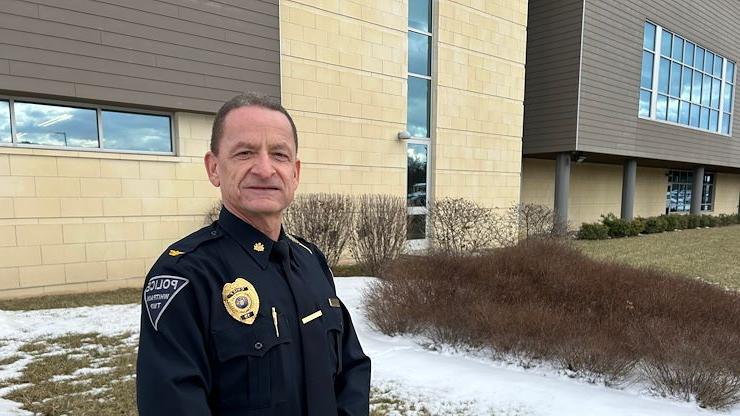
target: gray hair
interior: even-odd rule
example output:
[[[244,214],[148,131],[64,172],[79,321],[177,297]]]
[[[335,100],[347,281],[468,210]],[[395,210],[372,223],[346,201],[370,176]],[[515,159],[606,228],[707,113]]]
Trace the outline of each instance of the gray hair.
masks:
[[[286,116],[290,124],[292,130],[295,146],[297,152],[298,146],[298,136],[296,127],[292,118],[286,109],[277,101],[268,96],[258,93],[250,92],[235,96],[223,104],[217,113],[213,125],[210,144],[210,149],[213,154],[218,154],[219,143],[223,133],[224,122],[227,115],[233,110],[243,107],[255,106],[279,112]]]

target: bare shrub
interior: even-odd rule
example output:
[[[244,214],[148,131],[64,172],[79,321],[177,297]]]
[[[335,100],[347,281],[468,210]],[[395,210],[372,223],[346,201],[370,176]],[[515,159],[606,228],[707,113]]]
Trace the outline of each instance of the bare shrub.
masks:
[[[365,296],[369,319],[381,330],[394,334],[405,332],[424,335],[436,342],[492,348],[496,352],[532,359],[550,360],[575,373],[610,384],[617,384],[633,378],[650,382],[661,393],[696,400],[701,406],[721,408],[737,403],[740,395],[740,294],[663,272],[591,260],[562,240],[530,238],[528,242],[488,251],[475,256],[462,256],[439,252],[426,256],[403,256],[393,263]]]
[[[362,195],[357,200],[355,224],[354,222],[351,251],[355,260],[366,274],[380,277],[386,264],[398,257],[402,251],[406,240],[406,202],[404,198],[391,195]]]
[[[491,228],[493,241],[499,246],[512,247],[521,241],[530,239],[559,238],[566,235],[568,228],[568,224],[561,221],[553,209],[542,205],[528,203],[514,204],[504,211],[494,214],[492,218],[494,224]]]
[[[329,266],[334,267],[339,260],[347,244],[350,240],[353,220],[354,200],[350,196],[339,194],[316,193],[299,195],[286,210],[283,216],[284,223],[289,232],[306,239],[317,245],[325,255]]]
[[[429,209],[429,218],[430,230],[429,237],[434,248],[448,252],[460,254],[475,252],[491,246],[491,225],[492,215],[490,209],[482,207],[472,201],[461,198],[444,198],[431,203]]]
[[[211,225],[214,221],[218,220],[222,207],[222,201],[218,200],[217,202],[214,202],[204,215],[204,222],[203,220],[204,225]]]

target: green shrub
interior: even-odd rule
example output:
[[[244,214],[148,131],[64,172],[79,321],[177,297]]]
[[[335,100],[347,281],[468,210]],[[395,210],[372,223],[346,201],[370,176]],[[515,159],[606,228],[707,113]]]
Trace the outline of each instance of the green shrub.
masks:
[[[636,236],[644,231],[646,222],[644,218],[638,217],[629,222],[628,236]]]
[[[609,228],[605,225],[598,223],[583,223],[577,235],[577,239],[590,240],[600,240],[607,239],[609,235]]]
[[[675,215],[662,215],[658,218],[660,218],[664,221],[665,225],[665,231],[673,231],[677,229],[679,229],[679,216]]]
[[[737,223],[737,215],[733,214],[720,214],[718,217],[719,225],[722,226],[727,226],[732,225]]]
[[[609,214],[601,216],[601,220],[602,224],[608,228],[608,235],[613,238],[619,238],[628,236],[630,232],[630,225],[629,221],[624,220],[615,216],[613,213],[609,213]]]
[[[648,234],[660,233],[665,232],[668,226],[666,218],[663,216],[659,216],[657,217],[650,217],[645,220],[645,225],[643,233]]]
[[[676,220],[676,229],[682,230],[688,228],[688,216],[686,215],[679,215],[675,214],[671,216],[674,216]]]
[[[690,229],[692,229],[697,228],[701,226],[701,215],[691,214],[689,214],[685,216],[686,218],[687,224],[685,228]]]
[[[718,218],[712,215],[703,215],[701,216],[700,217],[700,226],[703,227],[716,227],[720,224]]]

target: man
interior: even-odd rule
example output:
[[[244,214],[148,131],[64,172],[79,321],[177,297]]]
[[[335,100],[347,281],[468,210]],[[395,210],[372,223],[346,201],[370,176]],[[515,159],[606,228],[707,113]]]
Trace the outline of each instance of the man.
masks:
[[[292,236],[282,228],[282,212],[292,201],[300,178],[300,162],[297,158],[297,132],[291,117],[283,107],[260,95],[240,95],[223,104],[214,121],[210,150],[205,156],[205,164],[210,182],[221,190],[223,206],[218,220],[169,247],[150,270],[144,287],[137,373],[137,398],[140,415],[161,415],[357,416],[369,414],[370,360],[362,351],[347,310],[337,298],[331,273],[323,255],[316,246]]]

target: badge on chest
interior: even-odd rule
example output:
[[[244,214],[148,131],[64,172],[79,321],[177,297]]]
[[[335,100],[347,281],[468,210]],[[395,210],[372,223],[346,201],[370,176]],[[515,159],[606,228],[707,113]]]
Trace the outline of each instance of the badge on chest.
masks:
[[[259,308],[259,297],[253,285],[243,278],[239,277],[233,282],[225,284],[222,291],[223,303],[229,315],[238,321],[248,325],[252,324],[256,318]]]

